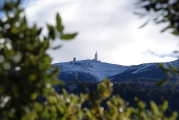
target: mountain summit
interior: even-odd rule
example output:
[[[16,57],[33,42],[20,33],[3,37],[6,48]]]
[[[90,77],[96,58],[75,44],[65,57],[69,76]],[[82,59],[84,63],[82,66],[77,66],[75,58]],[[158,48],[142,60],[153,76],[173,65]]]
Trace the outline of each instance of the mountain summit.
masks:
[[[56,67],[59,67],[60,69],[60,73],[58,77],[64,81],[67,82],[74,81],[76,75],[77,78],[78,76],[78,80],[83,81],[101,81],[106,78],[108,78],[115,75],[123,72],[131,67],[127,66],[123,66],[114,64],[106,63],[94,60],[83,60],[79,61],[75,61],[60,63],[52,64]]]
[[[101,81],[106,78],[109,78],[111,81],[116,82],[126,81],[130,80],[143,79],[157,80],[167,78],[167,76],[161,69],[158,65],[158,63],[148,63],[137,65],[128,66],[124,66],[120,65],[107,63],[103,62],[97,61],[97,59],[90,60],[86,60],[76,61],[76,59],[73,59],[75,60],[69,62],[57,63],[53,64],[55,67],[60,68],[60,74],[59,72],[58,78],[64,81],[65,82],[72,82],[76,80],[81,81]],[[168,62],[163,63],[166,67],[170,65],[173,66],[179,67],[179,62],[177,59],[176,61]]]

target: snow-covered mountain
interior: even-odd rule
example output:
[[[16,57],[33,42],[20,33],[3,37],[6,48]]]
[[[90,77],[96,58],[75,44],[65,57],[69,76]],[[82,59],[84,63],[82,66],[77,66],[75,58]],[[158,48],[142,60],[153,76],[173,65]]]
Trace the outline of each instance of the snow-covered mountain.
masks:
[[[114,64],[106,63],[94,60],[83,60],[81,61],[75,61],[60,63],[52,64],[56,67],[60,67],[60,71],[61,71],[58,77],[64,81],[67,82],[74,81],[75,74],[78,74],[78,79],[82,81],[84,80],[87,81],[100,81],[111,76],[113,76],[115,75],[123,72],[131,67],[127,66],[123,66]]]
[[[159,66],[158,63],[145,63],[147,64],[142,64],[131,67],[125,71],[121,73],[110,77],[110,78],[113,82],[117,82],[129,80],[144,79],[156,80],[168,78],[168,77],[162,70]],[[162,63],[166,68],[170,67],[168,66],[179,67],[179,61],[177,60],[175,61]],[[173,80],[175,79],[174,77]]]
[[[52,64],[56,67],[60,67],[60,72],[58,76],[60,79],[66,82],[73,82],[77,74],[77,76],[79,81],[100,81],[104,79],[104,78],[108,78],[113,81],[116,82],[145,78],[154,80],[158,80],[163,78],[167,78],[167,76],[161,69],[158,65],[158,63],[149,63],[138,65],[129,66],[125,66],[107,63],[102,62],[95,60],[83,60],[79,61],[75,61]],[[166,67],[170,65],[179,67],[179,61],[177,60],[175,61],[163,63]]]

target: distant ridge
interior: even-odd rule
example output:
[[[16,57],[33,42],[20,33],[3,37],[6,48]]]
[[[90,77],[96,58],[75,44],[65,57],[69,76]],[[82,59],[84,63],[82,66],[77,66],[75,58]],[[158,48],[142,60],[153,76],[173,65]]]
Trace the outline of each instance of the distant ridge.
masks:
[[[149,80],[158,80],[164,78],[168,77],[167,76],[161,69],[158,65],[157,63],[148,63],[137,65],[128,66],[124,66],[120,65],[107,63],[94,60],[82,60],[80,61],[72,61],[68,62],[58,63],[52,64],[56,67],[60,68],[60,72],[58,76],[58,78],[64,81],[65,82],[71,82],[75,81],[75,78],[76,76],[79,81],[101,81],[106,78],[109,78],[111,81],[116,82],[126,81],[131,80],[135,81],[135,79],[145,79],[145,78]],[[179,67],[179,62],[178,60],[174,60],[176,61],[162,63],[166,66],[170,65]]]
[[[58,77],[64,81],[66,82],[73,81],[74,79],[74,74],[77,73],[78,73],[79,80],[84,81],[88,80],[91,81],[101,81],[106,78],[123,72],[129,68],[129,66],[123,66],[114,64],[106,63],[94,60],[83,60],[79,61],[75,61],[59,63],[52,64],[56,67],[60,67],[61,72],[60,73]]]

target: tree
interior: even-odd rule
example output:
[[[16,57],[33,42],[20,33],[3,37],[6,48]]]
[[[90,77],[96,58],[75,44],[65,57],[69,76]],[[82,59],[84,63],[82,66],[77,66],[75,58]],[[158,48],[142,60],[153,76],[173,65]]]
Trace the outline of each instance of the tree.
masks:
[[[179,36],[179,0],[138,0],[139,2],[137,4],[138,7],[146,10],[146,12],[144,13],[135,13],[143,17],[149,14],[147,13],[154,12],[156,16],[155,15],[154,19],[153,19],[156,24],[165,23],[170,23],[160,32],[163,32],[171,28],[173,36],[174,35]],[[149,22],[147,21],[142,27],[146,25]]]
[[[78,33],[66,34],[63,32],[64,26],[62,25],[62,21],[59,14],[56,15],[56,25],[54,26],[47,24],[48,34],[42,37],[40,37],[42,29],[34,25],[29,27],[22,8],[20,6],[21,0],[13,1],[15,0],[4,0],[3,6],[0,10],[5,14],[4,19],[0,19],[0,67],[0,90],[0,113],[2,113],[5,120],[48,120],[50,119],[55,120],[64,119],[81,120],[98,119],[102,120],[109,119],[118,119],[122,120],[143,118],[141,119],[158,119],[173,120],[177,118],[177,112],[174,112],[169,118],[164,115],[164,113],[168,106],[168,102],[164,101],[160,107],[151,101],[151,110],[145,109],[145,103],[136,98],[135,99],[138,109],[136,109],[127,106],[124,100],[118,95],[110,96],[113,90],[111,82],[107,79],[97,85],[97,90],[93,93],[87,90],[87,93],[78,95],[68,94],[66,90],[62,88],[62,94],[58,94],[53,87],[54,84],[62,84],[62,82],[56,78],[58,71],[59,70],[52,67],[51,63],[51,59],[45,51],[50,48],[56,49],[60,46],[51,47],[49,42],[58,37],[62,40],[69,40],[74,38]],[[88,102],[90,106],[89,108],[83,108],[82,106],[84,102]],[[108,109],[104,109],[101,104],[105,99]],[[44,99],[42,101],[38,100],[39,97]]]
[[[142,9],[145,9],[146,11],[145,13],[137,12],[134,13],[142,17],[144,17],[150,14],[147,13],[154,13],[153,20],[156,24],[167,23],[169,24],[165,27],[165,28],[161,30],[161,32],[165,32],[165,31],[170,29],[171,30],[173,35],[178,36],[179,36],[179,0],[137,0],[140,2],[137,2],[137,6]],[[172,66],[165,67],[163,64],[159,64],[159,66],[163,71],[165,73],[168,75],[168,79],[164,79],[158,82],[156,85],[159,86],[167,84],[171,78],[177,77],[179,72],[179,68]],[[178,82],[174,83],[173,87],[175,87],[179,85],[179,80],[176,81]],[[150,21],[148,21],[141,26],[142,27],[144,27]],[[179,51],[174,51],[174,53],[179,53]]]

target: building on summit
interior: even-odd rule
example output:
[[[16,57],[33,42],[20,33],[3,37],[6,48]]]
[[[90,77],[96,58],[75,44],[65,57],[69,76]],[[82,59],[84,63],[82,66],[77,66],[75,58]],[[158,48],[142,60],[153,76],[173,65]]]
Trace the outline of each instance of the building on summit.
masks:
[[[98,59],[98,55],[96,50],[96,52],[93,60],[95,61],[99,61],[100,62]],[[77,61],[75,56],[73,59],[73,62]]]
[[[98,61],[98,55],[96,50],[95,57],[93,60]]]
[[[98,60],[98,55],[96,50],[95,59],[97,62]]]
[[[76,61],[76,57],[75,58],[74,56],[73,61]]]

